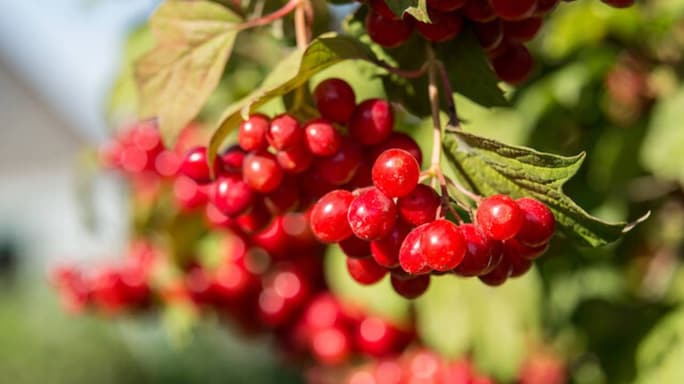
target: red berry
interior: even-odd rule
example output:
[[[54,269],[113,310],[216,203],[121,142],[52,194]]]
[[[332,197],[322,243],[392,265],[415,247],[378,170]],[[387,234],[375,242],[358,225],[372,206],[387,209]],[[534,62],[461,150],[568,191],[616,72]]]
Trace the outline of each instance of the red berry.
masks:
[[[372,178],[374,185],[388,197],[399,197],[406,196],[414,190],[418,183],[420,175],[420,166],[414,157],[408,152],[401,149],[389,149],[381,154],[375,162],[372,169]]]
[[[439,195],[429,186],[422,184],[418,184],[411,193],[398,199],[397,204],[398,212],[401,219],[407,223],[416,226],[430,222],[435,220],[437,211],[441,203]]]
[[[460,12],[443,13],[437,12],[429,12],[432,23],[425,23],[415,20],[414,24],[417,31],[427,40],[435,42],[442,42],[450,40],[456,37],[461,32],[463,25],[463,20]]]
[[[371,285],[378,282],[387,274],[388,270],[385,268],[379,265],[371,258],[347,258],[346,263],[349,274],[357,283],[364,285]]]
[[[468,0],[427,0],[427,6],[431,9],[433,9],[444,12],[449,12],[457,10],[463,7]]]
[[[314,101],[322,117],[331,121],[342,124],[346,123],[351,116],[356,104],[356,99],[354,91],[346,81],[338,78],[331,78],[323,81],[317,85],[314,91]],[[313,154],[317,152],[312,149]]]
[[[245,157],[243,165],[243,178],[248,185],[254,190],[258,192],[265,193],[271,192],[278,188],[282,181],[284,176],[283,171],[279,165],[274,155],[267,152],[251,153]]]
[[[208,183],[212,180],[211,171],[208,164],[207,149],[206,147],[196,147],[188,151],[183,161],[180,166],[180,172],[193,180],[199,184],[204,184]],[[220,172],[221,166],[221,158],[215,157],[213,165],[213,172],[215,176]]]
[[[536,259],[540,257],[547,251],[548,247],[548,243],[545,243],[538,246],[528,246],[520,242],[515,238],[504,241],[503,245],[505,253],[519,257],[528,260],[532,260]]]
[[[537,0],[517,0],[513,1],[509,0],[489,0],[493,10],[499,17],[505,20],[520,20],[530,16],[533,14],[536,8]]]
[[[272,119],[267,134],[267,138],[269,143],[274,149],[279,150],[287,149],[299,144],[303,141],[304,132],[297,119],[293,116],[289,114],[282,114]]]
[[[362,353],[375,357],[381,357],[392,353],[399,352],[406,345],[409,340],[409,334],[399,329],[381,318],[373,316],[368,316],[359,323],[355,333],[356,344],[358,348]]]
[[[481,281],[488,285],[493,286],[498,286],[503,284],[507,280],[511,273],[511,265],[510,260],[505,256],[498,265],[490,272],[484,275],[478,277]]]
[[[228,175],[218,179],[213,185],[210,194],[210,198],[213,205],[221,211],[224,215],[231,216],[235,216],[243,213],[252,206],[254,198],[252,190],[242,179],[239,175]]]
[[[288,173],[300,173],[306,171],[311,165],[313,161],[313,157],[307,148],[303,143],[298,144],[287,149],[278,151],[276,154],[276,158],[281,168]]]
[[[531,268],[533,264],[531,260],[526,259],[514,254],[508,254],[507,256],[511,266],[511,271],[509,277],[513,278],[522,276],[528,272]]]
[[[421,244],[424,255],[428,265],[431,268],[437,271],[448,271],[453,269],[460,264],[465,255],[466,249],[466,245],[465,240],[458,226],[454,223],[444,219],[440,219],[426,225],[422,235]]]
[[[264,202],[269,211],[274,214],[280,214],[291,211],[297,208],[300,202],[299,188],[294,179],[286,177],[276,189],[264,196]]]
[[[501,43],[504,37],[504,33],[503,26],[500,20],[496,19],[485,23],[473,23],[475,34],[482,48],[487,51],[494,49]]]
[[[560,1],[561,0],[538,0],[537,2],[537,6],[534,15],[537,16],[543,16],[549,13],[557,6]]]
[[[496,19],[496,14],[492,8],[488,0],[469,0],[463,9],[464,14],[468,19],[479,22],[488,22]]]
[[[523,222],[519,232],[516,236],[517,240],[528,246],[534,247],[543,245],[549,242],[555,231],[555,220],[553,214],[547,206],[535,199],[526,197],[515,200],[523,215]]]
[[[355,236],[351,236],[346,239],[341,241],[338,245],[345,254],[347,256],[351,258],[366,258],[370,256],[371,252],[370,243]]]
[[[351,192],[343,190],[336,190],[325,194],[313,207],[311,213],[311,227],[314,234],[319,240],[325,243],[336,243],[341,241],[352,235],[352,231],[347,220],[347,214],[351,203],[354,198]]]
[[[247,120],[242,122],[239,129],[238,140],[239,145],[243,150],[248,151],[258,150],[258,151],[267,149],[268,144],[266,137],[270,123],[270,121],[267,116],[260,114],[251,115]]]
[[[314,331],[311,341],[312,352],[316,360],[320,363],[328,365],[334,365],[341,364],[347,361],[348,357],[351,353],[351,340],[347,330],[340,327],[332,327]]]
[[[513,238],[519,231],[523,223],[524,217],[522,212],[515,201],[506,195],[493,195],[482,200],[480,203],[476,213],[477,223],[487,236],[496,240],[505,240]]]
[[[393,112],[390,104],[386,100],[378,99],[370,99],[361,103],[356,107],[349,123],[349,130],[352,137],[364,145],[373,145],[378,144],[389,138],[393,130],[394,122]]]
[[[370,243],[370,251],[373,258],[379,265],[388,268],[394,268],[399,266],[399,252],[404,240],[410,231],[409,227],[401,222],[397,222],[391,232],[387,235]]]
[[[608,5],[615,8],[626,8],[632,6],[635,2],[635,0],[603,0],[601,1]]]
[[[238,146],[233,146],[227,149],[221,156],[221,160],[223,167],[223,173],[241,173],[242,171],[243,164],[246,153]]]
[[[517,21],[507,21],[503,23],[504,33],[507,39],[510,41],[523,43],[532,40],[538,33],[542,25],[542,18],[538,17],[532,17]]]
[[[341,141],[341,136],[332,124],[323,119],[317,119],[309,122],[304,126],[305,134],[305,139],[306,145],[310,152],[317,156],[330,156],[335,154],[339,149]],[[353,104],[349,114],[350,116],[353,111]]]
[[[323,179],[329,183],[335,185],[343,185],[350,181],[353,177],[361,162],[362,158],[361,151],[358,145],[352,140],[348,138],[344,138],[337,153],[333,155],[318,160],[316,170]]]
[[[359,166],[354,175],[354,176],[344,187],[349,190],[354,190],[368,187],[373,185],[372,178],[372,171],[370,166],[365,162],[367,161],[362,161]]]
[[[466,244],[466,253],[463,260],[454,270],[455,273],[462,276],[477,276],[484,273],[488,269],[494,258],[494,252],[501,252],[499,243],[487,237],[476,225],[468,223],[460,226],[461,232],[463,234]]]
[[[393,132],[388,139],[373,147],[366,158],[371,164],[374,163],[378,156],[387,150],[395,148],[405,150],[415,157],[419,165],[422,164],[423,157],[421,149],[412,137],[402,132]]]
[[[391,283],[394,290],[400,295],[408,299],[414,299],[422,295],[428,289],[430,282],[430,275],[425,275],[417,276],[404,279],[399,278],[392,274],[391,279]]]
[[[390,19],[376,12],[372,11],[368,13],[365,21],[366,29],[371,39],[378,44],[390,48],[399,46],[408,40],[411,35],[413,27],[412,24],[401,19]]]
[[[503,51],[493,58],[491,63],[496,73],[498,78],[506,82],[514,85],[524,82],[530,75],[533,69],[534,61],[529,51],[525,46],[518,44],[512,44],[508,45],[504,45]]]
[[[251,210],[235,218],[235,224],[243,231],[250,234],[258,231],[266,227],[270,223],[272,216],[266,207],[262,200],[257,200],[253,205]]]
[[[400,19],[401,17],[394,14],[387,4],[385,0],[369,0],[369,4],[373,12],[379,13],[384,17],[390,19]]]
[[[349,206],[348,217],[349,224],[354,234],[359,238],[370,241],[380,238],[388,234],[392,229],[396,221],[397,214],[395,205],[393,201],[376,188],[370,187],[360,192],[354,199]]]
[[[423,247],[422,243],[424,231],[428,224],[424,224],[410,231],[403,241],[399,251],[399,260],[402,270],[412,275],[424,274],[430,272],[430,268],[427,264],[427,261],[423,253]]]

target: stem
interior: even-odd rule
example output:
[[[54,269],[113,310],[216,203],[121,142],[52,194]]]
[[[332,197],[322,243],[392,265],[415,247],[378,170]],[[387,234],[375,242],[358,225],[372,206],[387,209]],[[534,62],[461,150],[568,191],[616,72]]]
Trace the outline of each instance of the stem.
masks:
[[[309,40],[309,35],[308,31],[307,20],[304,7],[302,2],[296,7],[294,15],[295,28],[296,42],[298,48],[303,50],[308,46]]]
[[[429,66],[428,62],[424,63],[420,68],[412,70],[408,70],[394,67],[382,61],[378,61],[376,64],[391,73],[405,78],[412,79],[418,78],[423,76],[427,71]]]
[[[444,93],[444,97],[447,107],[447,112],[449,116],[449,125],[455,128],[460,130],[461,128],[455,104],[453,100],[453,95],[454,93],[449,79],[448,74],[444,65],[442,61],[437,61],[436,65],[440,73],[441,80]]]
[[[428,68],[428,79],[429,77],[428,94],[431,107],[433,126],[433,143],[431,161],[431,169],[436,174],[441,172],[440,166],[441,158],[441,122],[440,115],[439,94],[436,77],[435,68],[435,57],[434,52],[431,46],[427,44]]]
[[[477,203],[482,200],[482,197],[470,191],[459,183],[449,178],[445,178],[446,182],[457,190],[457,191],[466,196],[472,200]]]
[[[282,18],[296,9],[302,0],[290,0],[284,6],[277,10],[269,14],[256,19],[249,20],[239,25],[237,29],[241,30],[267,25],[277,20]]]

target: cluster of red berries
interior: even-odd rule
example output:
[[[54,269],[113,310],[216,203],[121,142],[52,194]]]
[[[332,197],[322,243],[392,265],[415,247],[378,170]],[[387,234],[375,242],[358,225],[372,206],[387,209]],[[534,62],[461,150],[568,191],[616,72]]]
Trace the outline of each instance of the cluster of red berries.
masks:
[[[412,154],[400,149],[389,149],[382,153],[374,163],[371,174],[374,186],[350,191],[340,189],[328,193],[319,200],[311,211],[311,227],[317,238],[326,243],[337,243],[348,257],[347,264],[351,276],[361,284],[374,284],[391,272],[391,284],[398,293],[407,298],[419,297],[428,287],[431,273],[442,274],[452,272],[461,276],[476,276],[489,285],[502,285],[507,278],[520,276],[530,269],[532,261],[544,253],[555,230],[555,220],[553,214],[543,203],[531,198],[512,199],[504,195],[491,196],[482,200],[477,210],[475,223],[457,224],[443,217],[443,201],[433,188],[419,183],[420,167]]]
[[[470,24],[487,56],[494,71],[500,79],[512,84],[518,84],[526,80],[533,70],[533,58],[524,44],[530,41],[538,34],[543,22],[543,17],[554,9],[561,0],[427,0],[428,12],[432,23],[422,23],[406,13],[403,17],[395,15],[387,5],[385,0],[369,0],[370,10],[365,21],[368,33],[372,40],[385,47],[396,47],[407,41],[415,29],[424,39],[435,42],[442,42],[452,40],[458,36],[466,22]],[[631,6],[635,0],[601,0],[606,4],[620,8]]]
[[[126,311],[146,309],[151,303],[151,292],[149,281],[153,266],[158,257],[156,250],[143,240],[132,243],[122,264],[117,266],[107,266],[86,271],[81,269],[69,266],[57,268],[53,273],[53,283],[60,293],[62,305],[71,313],[79,313],[87,309],[92,309],[108,315],[113,315]]]

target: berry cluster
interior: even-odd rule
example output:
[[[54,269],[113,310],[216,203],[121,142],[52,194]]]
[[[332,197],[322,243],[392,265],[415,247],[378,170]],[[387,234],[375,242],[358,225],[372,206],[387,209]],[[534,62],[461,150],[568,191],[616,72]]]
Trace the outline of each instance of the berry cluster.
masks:
[[[422,23],[406,13],[402,18],[394,14],[387,5],[385,0],[368,0],[370,10],[365,21],[368,33],[372,40],[381,45],[389,48],[398,46],[407,41],[415,30],[426,40],[434,42],[445,42],[458,37],[466,22],[472,28],[487,56],[492,67],[499,79],[512,84],[518,84],[526,80],[533,70],[533,58],[524,44],[533,39],[539,32],[543,22],[543,17],[552,11],[562,0],[427,0],[428,12],[432,23]],[[620,8],[631,6],[635,0],[601,0],[606,4]]]

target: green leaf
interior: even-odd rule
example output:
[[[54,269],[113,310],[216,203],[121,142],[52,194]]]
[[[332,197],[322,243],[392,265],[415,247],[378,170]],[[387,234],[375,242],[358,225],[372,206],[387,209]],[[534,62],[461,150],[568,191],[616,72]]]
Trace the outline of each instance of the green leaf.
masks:
[[[563,193],[562,187],[579,169],[585,157],[584,153],[570,157],[539,152],[525,147],[510,146],[499,142],[452,129],[447,129],[443,145],[447,157],[459,175],[475,192],[486,196],[501,193],[510,195],[515,198],[529,196],[544,202],[553,212],[559,227],[566,235],[589,246],[598,247],[617,240],[624,233],[630,230],[639,222],[644,220],[648,215],[633,223],[610,223],[590,215]]]
[[[223,115],[217,128],[211,138],[209,148],[209,158],[213,159],[226,138],[239,124],[245,117],[272,99],[282,96],[305,84],[311,77],[329,67],[346,60],[364,60],[375,63],[375,57],[367,47],[356,40],[352,38],[329,33],[316,38],[305,50],[295,50],[277,66],[265,80],[262,86],[237,103],[229,107]]]
[[[684,382],[684,366],[682,362],[684,358],[684,309],[679,309],[660,321],[640,345],[637,354],[638,373],[635,382],[639,384],[674,383]]]
[[[411,15],[419,21],[426,23],[431,23],[430,16],[429,18],[426,2],[426,0],[387,0],[386,3],[396,16],[402,16],[405,12]]]
[[[140,99],[140,113],[144,118],[157,116],[162,136],[167,144],[171,144],[181,129],[196,116],[213,90],[217,86],[233,46],[241,19],[237,14],[218,4],[207,1],[167,1],[159,7],[150,20],[150,27],[157,40],[157,45],[136,63],[135,73]]]

